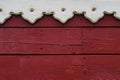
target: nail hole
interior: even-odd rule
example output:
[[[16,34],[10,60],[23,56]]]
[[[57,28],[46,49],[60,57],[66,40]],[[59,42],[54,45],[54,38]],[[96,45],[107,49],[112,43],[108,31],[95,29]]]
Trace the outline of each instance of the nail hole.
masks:
[[[95,10],[96,12],[96,8],[92,8],[93,13]]]
[[[42,50],[43,50],[43,48],[39,48]]]
[[[30,12],[34,12],[34,9],[32,8],[31,7]]]
[[[3,11],[1,7],[0,10],[1,13]]]
[[[67,10],[64,8],[62,8],[61,11],[64,12]]]

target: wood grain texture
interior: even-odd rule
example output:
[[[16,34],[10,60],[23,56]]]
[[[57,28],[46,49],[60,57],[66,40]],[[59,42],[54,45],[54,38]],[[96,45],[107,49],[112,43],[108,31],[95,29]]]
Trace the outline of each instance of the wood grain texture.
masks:
[[[73,54],[74,52],[79,53],[81,53],[81,29],[69,28],[38,28],[6,28],[1,28],[0,31],[0,54]]]
[[[83,44],[82,51],[84,54],[92,54],[90,53],[95,54],[120,54],[120,36],[119,38],[120,33],[120,29],[118,28],[83,28],[83,32],[82,30],[83,34],[82,43]]]
[[[36,23],[32,25],[25,21],[19,16],[14,16],[4,24],[0,26],[4,28],[0,28],[0,53],[5,55],[0,55],[0,80],[120,80],[120,56],[118,55],[108,55],[111,54],[120,54],[120,39],[119,37],[120,33],[120,29],[118,28],[104,28],[104,26],[113,27],[118,26],[119,28],[120,24],[120,20],[115,19],[111,16],[106,16],[100,21],[96,24],[92,24],[86,19],[82,16],[77,14],[74,18],[65,24],[62,24],[57,21],[50,16],[46,16],[41,20],[37,21]],[[65,54],[63,55],[47,55],[49,54]],[[16,55],[19,54],[32,54],[31,56],[29,55]],[[80,28],[81,27],[85,27],[88,26],[91,28]],[[46,28],[34,28],[36,27],[48,27]],[[11,28],[13,27],[23,27],[21,28]],[[33,55],[35,54],[44,54],[42,55]],[[73,55],[64,55],[66,54],[75,54]],[[83,55],[74,55],[76,54],[85,54]],[[7,55],[5,54],[14,54],[15,55]],[[24,28],[26,27],[33,27],[31,28]],[[54,28],[47,28],[49,27],[56,27]],[[99,54],[106,54],[104,55],[97,55]],[[9,27],[10,28],[5,28],[5,27]],[[97,28],[97,27],[101,27],[102,28]],[[73,28],[69,28],[71,27],[75,27]],[[79,28],[75,28],[76,27],[80,27]],[[94,54],[94,56],[92,55],[90,54]]]
[[[102,56],[104,55],[98,56],[97,55],[91,56],[74,56],[76,55],[70,56],[63,56],[65,55],[58,56],[54,56],[50,55],[52,56],[0,56],[0,79],[3,80],[119,80],[120,74],[120,70],[119,66],[120,66],[119,62],[120,60],[120,56]]]
[[[120,39],[119,35],[120,33],[120,29],[118,28],[1,28],[0,31],[0,54],[120,54]]]

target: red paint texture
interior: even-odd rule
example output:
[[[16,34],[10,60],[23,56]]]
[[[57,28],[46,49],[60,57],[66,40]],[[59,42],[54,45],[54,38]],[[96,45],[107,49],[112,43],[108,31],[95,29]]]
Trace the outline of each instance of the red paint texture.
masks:
[[[0,54],[5,54],[4,55],[0,55],[0,80],[119,80],[120,78],[120,70],[119,72],[120,63],[119,65],[120,60],[120,56],[115,54],[120,54],[120,37],[119,39],[120,29],[118,28],[113,28],[116,26],[120,26],[120,21],[108,15],[103,18],[105,19],[100,20],[98,23],[94,24],[91,23],[81,15],[76,15],[73,19],[68,21],[66,24],[62,24],[56,20],[51,17],[53,16],[46,16],[40,20],[38,20],[35,24],[31,24],[24,20],[19,16],[12,16],[10,20],[7,20],[7,22],[1,25],[0,32]],[[18,54],[33,54],[31,55],[16,55]],[[47,54],[45,55],[33,55],[35,54]],[[104,26],[109,27],[114,27],[112,28],[104,28]],[[62,54],[60,55],[49,55],[51,54]],[[72,55],[62,55],[64,54],[74,54]],[[90,28],[85,28],[83,27],[89,26]],[[83,54],[81,55],[74,55],[76,54]],[[106,54],[104,55],[97,55],[99,54]],[[110,54],[114,54],[115,55],[108,55]],[[97,28],[98,26],[102,28]],[[33,27],[31,28],[26,28],[28,27]],[[21,27],[22,28],[17,28],[17,27]],[[14,55],[10,55],[11,54],[16,54]],[[90,54],[94,54],[94,56],[92,55]],[[9,28],[4,28],[7,27]],[[35,28],[38,27],[40,28]]]
[[[1,49],[0,54],[72,54],[76,52],[77,53],[81,53],[81,29],[73,28],[42,28],[1,28],[0,31],[0,51]]]
[[[0,31],[0,54],[120,54],[120,37],[117,36],[120,34],[120,29],[116,28],[1,28]]]
[[[82,32],[83,32],[83,38],[82,43],[83,41],[83,53],[88,54],[120,54],[120,36],[119,38],[120,33],[120,29],[118,28],[86,28],[88,29],[84,28]]]
[[[112,79],[119,80],[120,74],[119,69],[120,63],[119,65],[120,57],[120,56],[74,56],[76,55],[70,56],[61,56],[57,55],[59,56],[0,56],[0,79],[3,80],[40,80],[77,80],[108,80],[106,79],[110,80]]]

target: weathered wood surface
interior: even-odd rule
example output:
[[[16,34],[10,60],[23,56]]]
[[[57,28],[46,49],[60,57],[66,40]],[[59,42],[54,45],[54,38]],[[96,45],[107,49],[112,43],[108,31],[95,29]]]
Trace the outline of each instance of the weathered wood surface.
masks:
[[[120,54],[120,39],[119,35],[120,33],[120,29],[118,28],[0,28],[0,54]]]
[[[120,78],[120,70],[119,66],[120,66],[119,62],[120,60],[120,56],[96,56],[98,55],[91,56],[74,56],[76,55],[70,56],[54,56],[50,55],[52,56],[0,56],[0,80],[119,80]]]
[[[1,28],[0,31],[0,54],[73,54],[74,52],[79,53],[81,53],[81,29],[73,28],[6,28]]]
[[[114,55],[116,54],[120,54],[120,29],[118,28],[113,28],[117,26],[118,26],[119,28],[120,24],[119,20],[117,20],[110,16],[106,16],[106,17],[96,24],[92,24],[82,16],[80,17],[76,16],[66,24],[62,24],[55,20],[50,16],[46,16],[41,20],[39,20],[36,24],[32,25],[22,19],[22,18],[14,16],[9,20],[5,23],[6,24],[1,25],[0,32],[0,80],[120,80],[120,63],[119,65],[120,59],[120,55]],[[20,55],[22,54],[32,54],[30,55]],[[42,28],[34,28],[36,27],[44,27]],[[49,27],[57,27],[55,28],[48,28]],[[14,28],[16,27],[23,27],[21,28]],[[33,27],[31,28],[24,28],[26,27]],[[74,55],[76,54],[83,54],[81,55]],[[86,27],[86,26],[91,28],[83,28]],[[54,55],[49,55],[51,54],[56,54]],[[105,27],[109,27],[110,28],[105,28]],[[15,55],[10,55],[10,54],[14,54]],[[100,54],[104,54],[105,55],[100,55]],[[69,28],[71,27],[75,27],[73,28]],[[34,55],[34,54],[38,54],[38,55]],[[7,27],[9,28],[4,28]],[[111,54],[113,55],[108,55]]]
[[[120,54],[120,36],[119,38],[120,32],[120,28],[83,28],[82,33],[83,31],[82,38],[82,45],[83,43],[82,52],[85,54]]]

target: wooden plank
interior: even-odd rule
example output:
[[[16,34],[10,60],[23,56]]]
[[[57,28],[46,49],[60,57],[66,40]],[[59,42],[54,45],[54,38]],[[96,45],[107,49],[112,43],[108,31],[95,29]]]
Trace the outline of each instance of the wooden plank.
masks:
[[[93,56],[84,56],[84,58],[83,62],[86,69],[86,75],[85,80],[119,80],[120,79],[120,75],[119,70],[120,69],[119,66],[120,56],[118,55],[114,56],[116,55],[95,55]]]
[[[8,57],[4,56],[0,56],[0,80],[21,80],[19,79],[20,77],[20,61],[19,57],[7,56]]]
[[[0,31],[0,54],[38,54],[120,54],[120,39],[118,35],[120,34],[120,32],[119,28],[6,28],[1,28]]]
[[[88,27],[93,26],[97,26],[95,27],[100,26],[102,27],[107,26],[105,27],[109,26],[108,27],[112,26],[110,27],[120,26],[120,21],[114,18],[113,15],[105,15],[105,17],[101,20],[95,24],[93,24],[86,19],[83,15],[75,15],[74,18],[73,18],[70,20],[65,24],[63,24],[53,18],[52,15],[46,16],[45,16],[41,19],[36,22],[35,24],[31,24],[21,18],[21,16],[15,16],[15,15],[10,18],[12,19],[7,20],[7,22],[1,25],[0,26],[3,27],[58,27],[56,28],[61,27],[83,27],[90,26]]]
[[[83,32],[82,30],[83,34],[82,41],[83,46],[82,49],[82,53],[87,54],[120,54],[120,36],[119,38],[120,33],[120,29],[118,28],[83,28]]]
[[[68,54],[81,53],[81,29],[73,28],[6,28],[1,28],[0,31],[0,54]]]
[[[119,80],[120,74],[120,68],[119,60],[120,62],[120,57],[118,54],[117,56],[113,55],[104,55],[84,56],[79,56],[81,55],[75,56],[77,55],[69,56],[62,55],[56,56],[50,56],[46,55],[48,56],[0,56],[0,79],[3,80],[40,80]]]

